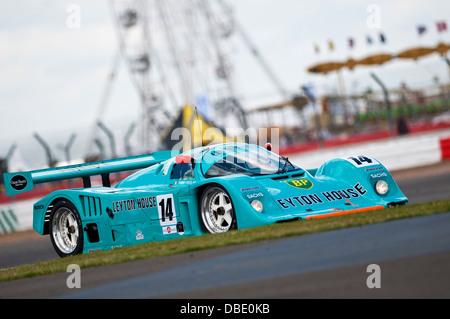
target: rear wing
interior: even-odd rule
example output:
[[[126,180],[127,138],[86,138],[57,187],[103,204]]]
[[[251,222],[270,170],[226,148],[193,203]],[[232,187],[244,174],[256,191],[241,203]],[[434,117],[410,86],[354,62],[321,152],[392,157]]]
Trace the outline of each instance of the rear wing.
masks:
[[[100,175],[104,186],[110,187],[109,173],[134,170],[145,168],[171,158],[179,153],[171,151],[158,151],[150,154],[109,160],[59,167],[23,172],[7,173],[3,173],[5,186],[6,195],[10,196],[29,191],[33,189],[33,185],[38,184],[82,177],[84,188],[91,186],[90,181],[90,176]]]

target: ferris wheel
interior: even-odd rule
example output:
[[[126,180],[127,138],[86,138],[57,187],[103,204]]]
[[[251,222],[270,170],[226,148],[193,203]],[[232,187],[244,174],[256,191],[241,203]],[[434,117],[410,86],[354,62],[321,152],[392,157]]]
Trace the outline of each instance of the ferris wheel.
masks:
[[[238,36],[246,44],[251,54],[260,64],[263,70],[282,95],[287,98],[288,94],[276,77],[255,46],[234,17],[233,9],[223,0],[109,0],[109,5],[113,19],[118,41],[119,52],[113,64],[113,69],[117,68],[120,59],[125,61],[133,84],[139,94],[141,105],[141,112],[137,126],[143,148],[140,152],[151,152],[159,142],[160,134],[184,105],[199,106],[198,110],[206,119],[212,114],[220,126],[233,120],[241,127],[245,129],[249,126],[247,115],[240,101],[234,78],[233,57]],[[105,88],[105,100],[108,92]]]

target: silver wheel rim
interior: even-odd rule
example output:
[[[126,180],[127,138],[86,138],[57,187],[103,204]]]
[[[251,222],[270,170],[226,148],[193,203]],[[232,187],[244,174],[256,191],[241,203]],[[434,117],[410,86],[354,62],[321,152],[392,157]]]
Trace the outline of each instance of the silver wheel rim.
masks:
[[[216,188],[208,191],[203,198],[202,207],[202,218],[205,226],[210,233],[219,233],[228,231],[231,228],[234,214],[233,208],[230,197],[222,190]]]
[[[52,221],[52,234],[54,241],[56,245],[60,251],[66,254],[70,254],[77,248],[79,235],[79,229],[78,224],[76,220],[75,214],[69,209],[65,207],[61,207],[55,212],[54,217]]]

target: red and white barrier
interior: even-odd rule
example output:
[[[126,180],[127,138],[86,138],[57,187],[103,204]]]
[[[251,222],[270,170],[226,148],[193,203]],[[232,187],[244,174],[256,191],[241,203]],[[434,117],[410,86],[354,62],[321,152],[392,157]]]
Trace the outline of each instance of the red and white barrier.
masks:
[[[321,150],[288,155],[289,159],[297,164],[301,167],[308,169],[318,167],[328,160],[339,157],[346,157],[352,155],[368,155],[375,158],[383,164],[387,169],[391,171],[435,164],[450,158],[450,129],[446,129],[427,133],[402,136],[391,138],[386,138],[375,141],[366,142],[349,145],[342,147],[325,148]]]
[[[450,137],[446,137],[444,138],[440,138],[440,142],[441,158],[443,160],[449,160],[450,158]]]

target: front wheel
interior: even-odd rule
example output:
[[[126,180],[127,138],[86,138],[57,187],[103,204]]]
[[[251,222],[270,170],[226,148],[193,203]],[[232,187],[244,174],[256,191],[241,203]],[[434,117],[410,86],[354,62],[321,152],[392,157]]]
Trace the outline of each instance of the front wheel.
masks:
[[[222,233],[227,231],[234,227],[235,223],[235,215],[233,205],[230,197],[226,191],[220,186],[212,186],[204,190],[201,199],[201,214],[204,227],[211,233]]]
[[[83,231],[80,216],[75,206],[70,202],[66,200],[59,200],[53,207],[50,216],[50,236],[53,246],[60,257],[64,257],[82,253],[83,249]]]

